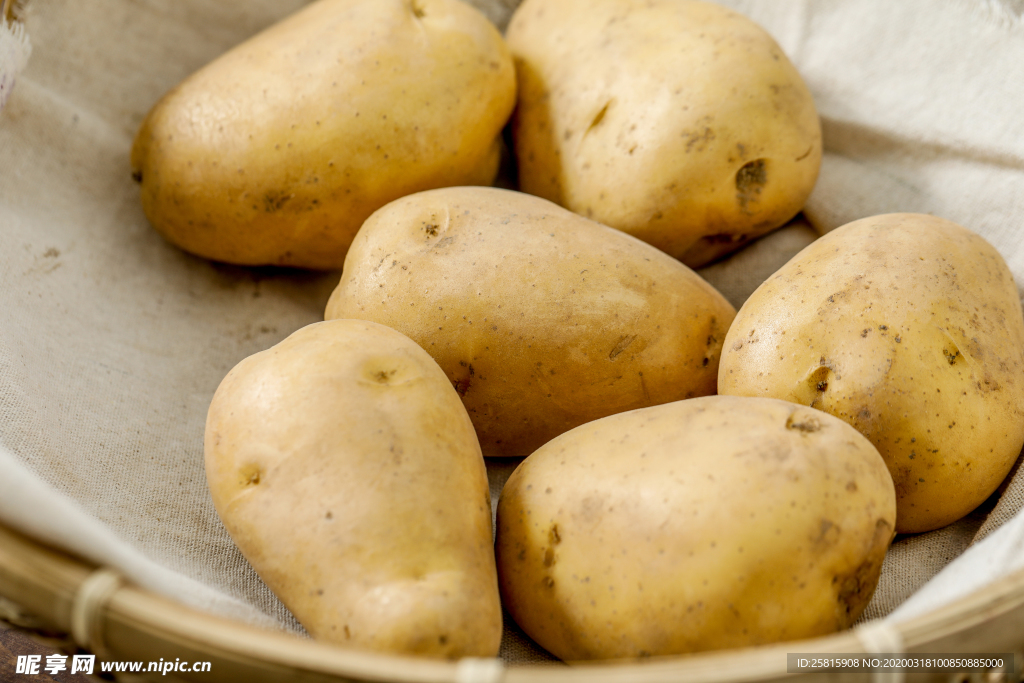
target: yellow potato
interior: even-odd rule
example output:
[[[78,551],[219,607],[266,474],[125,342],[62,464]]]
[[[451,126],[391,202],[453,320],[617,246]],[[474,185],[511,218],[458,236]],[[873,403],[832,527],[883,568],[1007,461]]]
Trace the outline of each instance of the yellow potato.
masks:
[[[319,0],[225,54],[170,91],[148,115],[136,137],[132,152],[133,176],[141,182],[142,207],[154,227],[173,243],[200,256],[238,264],[338,268],[358,227],[374,210],[405,194],[447,185],[491,184],[498,169],[501,131],[515,103],[515,75],[510,56],[499,33],[479,12],[456,0]]]
[[[895,503],[892,481],[878,453],[865,438],[840,420],[816,410],[776,400],[715,396],[682,401],[607,417],[562,434],[527,458],[508,480],[499,500],[496,549],[503,602],[514,619],[538,644],[565,660],[636,657],[740,647],[818,636],[851,626],[872,596],[893,531]]]
[[[779,47],[763,29],[735,12],[713,4],[688,0],[525,0],[513,16],[506,34],[520,81],[519,105],[513,121],[520,187],[612,227],[621,229],[696,267],[729,253],[748,241],[784,224],[801,209],[817,178],[822,149],[819,120],[809,90]]]
[[[920,532],[941,527],[967,514],[995,491],[1019,455],[1024,439],[1024,324],[1018,290],[1003,259],[983,238],[952,222],[928,215],[890,214],[859,220],[837,229],[808,246],[767,281],[745,302],[728,334],[720,370],[719,391],[724,394],[774,397],[815,407],[845,420],[868,438],[882,454],[895,482],[898,500],[897,531]]]
[[[364,649],[448,657],[496,655],[503,625],[492,548],[489,488],[479,446],[464,408],[442,372],[424,351],[395,331],[373,323],[342,320],[309,325],[272,348],[243,360],[227,375],[216,392],[209,411],[205,439],[207,477],[214,504],[232,538],[266,584],[315,638]]]
[[[558,434],[585,422],[621,411],[714,393],[721,342],[736,311],[716,290],[678,261],[635,239],[529,195],[491,188],[447,188],[405,197],[376,212],[362,228],[351,248],[340,283],[328,302],[326,318],[363,318],[393,327],[413,339],[437,361],[464,400],[486,456],[524,456]]]

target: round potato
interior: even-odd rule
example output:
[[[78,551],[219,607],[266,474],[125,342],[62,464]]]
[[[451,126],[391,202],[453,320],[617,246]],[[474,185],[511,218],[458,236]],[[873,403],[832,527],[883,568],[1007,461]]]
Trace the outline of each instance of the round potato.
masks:
[[[506,34],[520,81],[519,105],[513,123],[521,189],[557,202],[571,210],[638,237],[696,268],[785,223],[801,209],[817,178],[821,155],[820,125],[811,95],[782,50],[763,29],[739,14],[714,4],[687,0],[605,0],[525,0],[513,16]]]
[[[515,103],[515,68],[501,36],[480,12],[456,0],[320,0],[231,50],[175,87],[149,113],[136,137],[132,152],[133,175],[141,184],[142,207],[153,226],[171,242],[199,256],[244,265],[265,264],[325,269],[339,268],[358,228],[373,211],[394,199],[420,190],[451,185],[490,184],[496,176],[500,153],[500,133]]]
[[[818,408],[844,420],[866,436],[882,454],[894,479],[898,498],[898,532],[921,532],[941,527],[967,514],[994,492],[1017,458],[1024,441],[1024,321],[1018,291],[1003,258],[984,239],[957,224],[926,214],[889,214],[859,220],[835,230],[808,246],[763,284],[743,305],[726,339],[719,380],[720,394],[774,397]]]
[[[822,635],[851,626],[874,592],[896,518],[893,484],[878,453],[865,438],[840,420],[816,410],[776,400],[715,396],[682,401],[607,417],[562,434],[527,458],[508,480],[499,500],[496,549],[503,602],[516,621],[537,643],[565,660],[635,657],[741,647]]]
[[[464,400],[486,456],[524,456],[571,427],[617,412],[714,392],[721,343],[736,311],[716,290],[681,263],[634,238],[581,217],[535,196],[491,188],[446,188],[402,198],[372,215],[352,245],[340,283],[327,303],[326,318],[364,318],[395,328],[416,341],[437,361]]]
[[[371,322],[340,320],[306,326],[272,348],[243,360],[223,379],[210,406],[205,434],[206,472],[214,505],[232,538],[266,584],[315,638],[353,647],[389,652],[449,657],[496,655],[503,629],[492,547],[489,488],[482,456],[468,416],[444,374],[424,351],[403,335]]]

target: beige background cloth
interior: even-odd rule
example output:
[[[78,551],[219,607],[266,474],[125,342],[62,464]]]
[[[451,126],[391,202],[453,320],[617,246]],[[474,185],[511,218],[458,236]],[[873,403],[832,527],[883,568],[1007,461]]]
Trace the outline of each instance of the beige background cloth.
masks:
[[[168,245],[148,226],[129,175],[128,150],[141,118],[163,93],[201,65],[304,3],[299,0],[93,0],[28,2],[23,18],[34,45],[32,59],[0,115],[0,520],[94,561],[114,565],[139,584],[191,605],[253,623],[299,632],[299,627],[236,550],[214,511],[204,484],[202,436],[207,406],[219,381],[238,361],[279,341],[304,324],[318,321],[339,274],[234,268],[194,258]],[[805,213],[819,232],[873,213],[922,210],[949,218],[980,232],[1002,252],[1021,286],[1024,280],[1024,142],[1018,126],[1024,98],[1024,3],[1017,0],[842,0],[728,0],[773,33],[807,79],[823,117],[826,154],[819,183]],[[1024,517],[1014,517],[1024,501],[1024,482],[1016,480],[972,516],[943,530],[897,540],[889,554],[878,591],[865,617],[914,615],[1024,564]],[[818,234],[799,221],[701,272],[737,306],[769,275]],[[509,663],[549,659],[510,623],[501,653]],[[516,1],[477,0],[491,19],[502,26]],[[513,462],[490,462],[493,498],[514,466]],[[917,590],[946,566],[936,584]]]

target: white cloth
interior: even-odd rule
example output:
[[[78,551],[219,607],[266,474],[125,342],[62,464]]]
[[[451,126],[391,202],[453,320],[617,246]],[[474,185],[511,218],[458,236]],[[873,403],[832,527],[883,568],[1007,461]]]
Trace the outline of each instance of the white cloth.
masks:
[[[250,605],[152,561],[114,535],[109,528],[84,512],[80,507],[29,472],[8,449],[0,445],[0,470],[3,474],[0,484],[0,518],[22,533],[49,546],[60,548],[99,565],[117,569],[123,575],[130,576],[137,585],[157,593],[170,594],[196,609],[210,610],[229,617],[270,628],[279,628],[277,621],[261,613]]]
[[[895,622],[906,621],[948,604],[1016,571],[1024,570],[1024,515],[1018,514],[1006,523],[951,562],[928,583],[888,615],[887,619]]]

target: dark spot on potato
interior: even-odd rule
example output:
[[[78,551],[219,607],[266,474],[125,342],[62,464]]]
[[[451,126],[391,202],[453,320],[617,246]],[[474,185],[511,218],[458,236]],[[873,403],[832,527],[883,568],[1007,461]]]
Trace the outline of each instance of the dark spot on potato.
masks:
[[[443,634],[438,636],[438,641],[440,645],[445,645],[448,641],[448,636]]]
[[[757,159],[743,165],[737,172],[735,176],[736,197],[742,211],[749,213],[748,206],[751,202],[757,201],[759,195],[766,184],[767,176],[765,159]]]
[[[839,535],[840,531],[838,527],[830,520],[826,519],[821,519],[820,522],[818,535],[814,542],[819,543],[833,543]]]
[[[560,536],[557,524],[553,524],[549,532],[549,542],[556,546],[561,541]]]
[[[555,584],[554,579],[549,576],[545,577],[543,582],[545,587],[549,589],[553,588]]]
[[[718,233],[714,234],[701,236],[701,239],[712,244],[717,244],[732,243],[736,236],[731,233]]]
[[[460,397],[464,397],[471,385],[471,381],[469,377],[458,379],[452,382],[453,386],[457,392]]]
[[[847,483],[846,487],[845,487],[847,491],[854,492],[858,491],[858,487],[856,483],[852,481],[851,481]]]
[[[715,139],[715,133],[709,126],[705,125],[695,131],[685,131],[681,134],[686,140],[685,152],[688,153],[695,151],[700,152],[704,150],[709,142]],[[711,121],[710,117],[704,117],[701,122],[706,123]]]
[[[811,433],[821,430],[821,424],[817,419],[811,416],[807,416],[802,419],[794,419],[794,415],[791,414],[787,420],[785,427],[790,430],[797,430],[803,433]]]
[[[609,360],[613,360],[618,356],[636,339],[637,335],[625,335],[621,336],[611,350],[608,356]]]
[[[333,515],[331,511],[328,510],[325,514],[325,518],[328,519],[333,519]]]
[[[438,225],[434,224],[425,224],[424,231],[430,236],[436,236],[438,231]]]
[[[294,195],[281,192],[269,192],[264,197],[264,210],[268,213],[273,213],[281,209]]]
[[[550,547],[546,549],[544,556],[543,563],[545,567],[550,567],[555,561],[554,550]]]
[[[351,639],[351,634],[348,625],[344,625],[344,630],[345,638],[347,639]]]
[[[588,134],[593,129],[602,123],[610,106],[614,100],[609,100],[599,111],[592,120],[587,130],[584,135]]]
[[[828,380],[830,369],[825,365],[821,365],[810,374],[807,381],[809,386],[817,393],[812,400],[812,406],[821,400],[821,396],[817,395],[826,391],[829,385]]]
[[[260,484],[261,480],[261,473],[259,467],[254,465],[251,465],[241,471],[241,482],[243,486],[254,486]]]
[[[141,183],[143,179],[143,174],[141,170],[134,170],[131,174],[132,179],[137,183]]]

